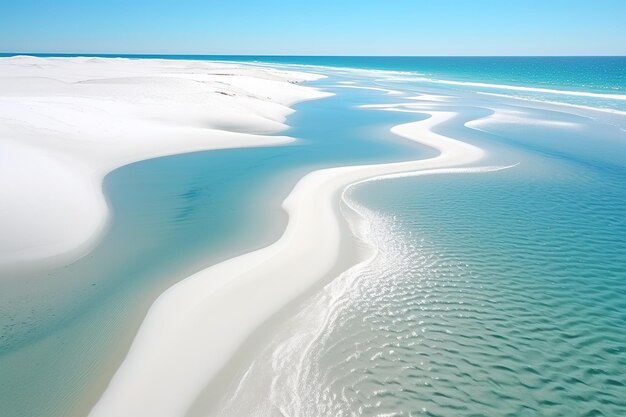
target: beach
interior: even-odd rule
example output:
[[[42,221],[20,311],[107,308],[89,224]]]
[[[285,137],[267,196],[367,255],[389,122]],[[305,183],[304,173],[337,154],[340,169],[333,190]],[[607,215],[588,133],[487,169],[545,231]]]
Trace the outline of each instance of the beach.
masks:
[[[509,413],[520,413],[530,390],[543,387],[527,406],[537,412],[543,404],[559,404],[558,413],[577,408],[576,400],[565,401],[540,370],[527,362],[557,361],[550,374],[587,375],[594,358],[613,361],[620,319],[618,299],[599,307],[624,269],[597,255],[602,251],[619,260],[624,241],[612,232],[625,226],[618,216],[625,198],[617,180],[623,171],[623,122],[620,110],[595,106],[595,101],[620,102],[625,94],[463,81],[441,81],[401,72],[297,65],[186,60],[72,57],[45,58],[19,56],[0,59],[0,170],[2,201],[0,257],[8,335],[0,361],[23,387],[19,395],[42,392],[31,413],[15,399],[10,408],[17,415],[161,416],[346,415],[362,410],[364,415],[399,415],[427,408],[443,414],[449,411],[436,392],[459,408],[477,391],[487,400],[466,410],[490,414],[507,395]],[[615,395],[620,377],[604,366],[605,380],[595,381],[594,390],[609,386],[596,409],[615,410],[623,405]],[[590,337],[589,321],[575,315],[576,306],[603,323],[606,338]],[[568,278],[587,286],[600,298],[583,299],[569,289]],[[564,359],[555,361],[547,349],[535,351],[548,337]],[[570,336],[585,353],[581,362],[571,352]],[[557,102],[561,96],[590,99],[590,103]],[[521,91],[552,95],[547,99],[514,95]],[[580,391],[587,403],[600,397]],[[592,137],[602,137],[592,150],[588,145]],[[565,313],[575,318],[559,327]],[[494,357],[507,365],[490,367]],[[509,91],[509,95],[488,93],[493,89]],[[581,197],[573,184],[587,189]]]

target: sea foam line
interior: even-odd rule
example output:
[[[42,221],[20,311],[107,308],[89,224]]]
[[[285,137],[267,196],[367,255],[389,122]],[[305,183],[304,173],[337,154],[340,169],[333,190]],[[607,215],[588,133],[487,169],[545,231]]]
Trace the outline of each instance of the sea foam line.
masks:
[[[435,133],[432,129],[456,116],[455,112],[433,111],[419,111],[430,115],[429,119],[395,126],[390,130],[395,134],[433,148],[441,153],[436,157],[414,161],[331,168],[312,172],[301,179],[283,203],[289,219],[285,232],[276,242],[264,248],[228,260],[201,271],[172,286],[153,303],[126,357],[99,401],[92,410],[90,417],[135,417],[142,414],[157,417],[184,416],[202,390],[217,374],[253,331],[292,300],[332,270],[338,259],[340,240],[340,215],[336,202],[348,185],[373,177],[447,168],[476,162],[484,156],[484,151],[478,147]]]
[[[598,98],[614,100],[626,100],[626,94],[599,93],[571,90],[562,90],[537,87],[515,86],[516,85],[497,84],[474,82],[459,81],[440,79],[421,77],[413,77],[408,79],[400,78],[387,78],[390,80],[403,80],[423,82],[448,85],[463,86],[478,87],[494,89],[499,89],[516,91],[545,93],[549,94]]]
[[[511,95],[494,93],[480,92],[476,92],[479,94],[497,97],[540,103],[563,106],[582,109],[585,110],[597,111],[614,114],[621,115],[626,115],[626,111],[616,109],[599,107],[590,106],[570,103],[567,103],[549,100],[543,100],[535,98],[523,97]]]

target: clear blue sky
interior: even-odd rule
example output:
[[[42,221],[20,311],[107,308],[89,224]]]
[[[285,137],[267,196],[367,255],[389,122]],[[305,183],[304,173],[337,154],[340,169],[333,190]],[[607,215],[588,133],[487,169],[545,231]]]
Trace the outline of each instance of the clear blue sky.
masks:
[[[20,0],[0,0],[0,52],[149,53],[214,54],[374,55],[626,55],[626,0],[304,0]]]

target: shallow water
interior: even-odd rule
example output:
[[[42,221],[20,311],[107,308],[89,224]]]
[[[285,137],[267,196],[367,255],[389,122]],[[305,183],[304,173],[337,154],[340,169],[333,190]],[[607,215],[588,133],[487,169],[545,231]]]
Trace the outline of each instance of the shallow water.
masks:
[[[481,102],[460,96],[445,107],[462,113],[458,121],[436,128],[438,132],[476,144],[489,152],[488,164],[517,165],[497,172],[430,176],[377,181],[355,186],[348,195],[364,217],[355,223],[361,237],[378,251],[372,259],[344,273],[300,306],[300,314],[284,322],[275,340],[249,368],[237,393],[231,393],[221,415],[360,416],[616,416],[626,414],[626,189],[626,135],[617,128],[588,118],[537,109],[517,108],[529,121],[524,124],[482,124],[479,130],[463,126],[468,118],[480,117]],[[251,402],[246,392],[266,389]],[[536,118],[563,123],[532,124]]]
[[[332,320],[307,357],[307,377],[300,386],[314,387],[315,401],[296,415],[450,415],[521,416],[622,415],[626,409],[624,390],[626,386],[626,225],[623,214],[626,198],[621,181],[597,183],[598,178],[574,172],[549,184],[512,169],[503,172],[377,183],[360,187],[353,197],[369,208],[379,254],[370,265],[352,273],[358,275],[341,301],[336,301]]]

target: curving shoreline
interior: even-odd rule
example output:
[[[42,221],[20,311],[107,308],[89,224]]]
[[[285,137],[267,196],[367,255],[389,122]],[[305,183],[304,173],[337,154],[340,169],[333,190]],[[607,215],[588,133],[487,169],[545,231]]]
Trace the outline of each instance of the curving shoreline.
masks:
[[[329,415],[359,413],[364,408],[378,415],[423,406],[436,413],[445,409],[501,410],[500,392],[510,394],[509,410],[544,409],[545,401],[556,411],[588,406],[606,414],[624,407],[619,390],[620,367],[608,362],[619,356],[621,317],[614,315],[623,300],[613,296],[620,283],[624,196],[623,120],[596,108],[437,86],[433,88],[329,70],[330,82],[312,84],[337,93],[331,100],[304,105],[289,122],[295,146],[191,154],[150,160],[118,169],[102,181],[103,172],[149,152],[208,142],[233,144],[246,137],[256,148],[263,139],[293,141],[291,137],[268,135],[286,127],[288,95],[274,96],[244,67],[238,75],[187,62],[156,77],[137,74],[94,74],[94,79],[38,79],[0,81],[0,172],[0,188],[15,197],[0,204],[22,202],[31,227],[83,243],[73,247],[40,245],[0,263],[0,280],[3,284],[0,356],[2,402],[10,415],[174,416]],[[180,103],[175,91],[187,92],[212,86],[201,97],[236,101],[238,108],[208,108],[189,114],[200,102]],[[126,89],[152,88],[159,84],[175,103],[169,110],[141,95],[141,102],[117,101]],[[490,401],[474,403],[475,391],[486,381],[503,381],[484,390]],[[518,160],[519,169],[475,179],[465,174],[509,169]],[[461,174],[412,182],[389,179],[440,174]],[[568,387],[577,397],[565,398],[549,389],[552,384]],[[23,223],[5,220],[12,235],[21,236]],[[32,72],[47,71],[48,59],[32,61]],[[564,377],[584,374],[585,387]],[[527,369],[527,352],[534,353],[534,369]],[[226,89],[219,78],[240,79]],[[71,217],[72,223],[37,222]],[[80,91],[101,97],[56,94]],[[544,324],[567,322],[560,330]],[[87,66],[91,60],[80,58],[73,63]],[[181,144],[166,137],[180,133]],[[109,62],[120,69],[131,62]],[[148,139],[156,139],[156,147],[147,149]],[[569,285],[586,289],[583,297]],[[128,136],[114,135],[128,128]]]
[[[392,128],[394,134],[436,149],[441,154],[429,159],[405,162],[333,168],[311,172],[298,182],[282,205],[290,217],[287,227],[281,238],[272,245],[213,266],[191,276],[173,286],[160,296],[150,309],[124,361],[90,415],[95,417],[114,415],[122,417],[135,415],[184,416],[198,395],[226,363],[250,333],[292,299],[307,289],[336,264],[339,241],[339,215],[336,203],[342,192],[351,184],[376,177],[414,172],[427,173],[445,172],[446,168],[465,165],[478,161],[485,154],[481,149],[434,132],[433,128],[456,116],[454,112],[420,111],[431,116],[426,120],[399,125]]]
[[[124,165],[146,159],[195,151],[280,145],[293,141],[291,137],[275,135],[286,129],[285,118],[294,111],[290,107],[302,101],[328,97],[328,93],[295,83],[324,77],[320,75],[241,65],[194,61],[146,60],[107,58],[39,58],[28,56],[0,58],[0,112],[3,122],[0,126],[0,190],[5,197],[0,205],[0,229],[0,268],[4,274],[38,267],[48,268],[71,263],[89,252],[100,240],[109,223],[109,209],[102,191],[102,182],[106,174]]]

